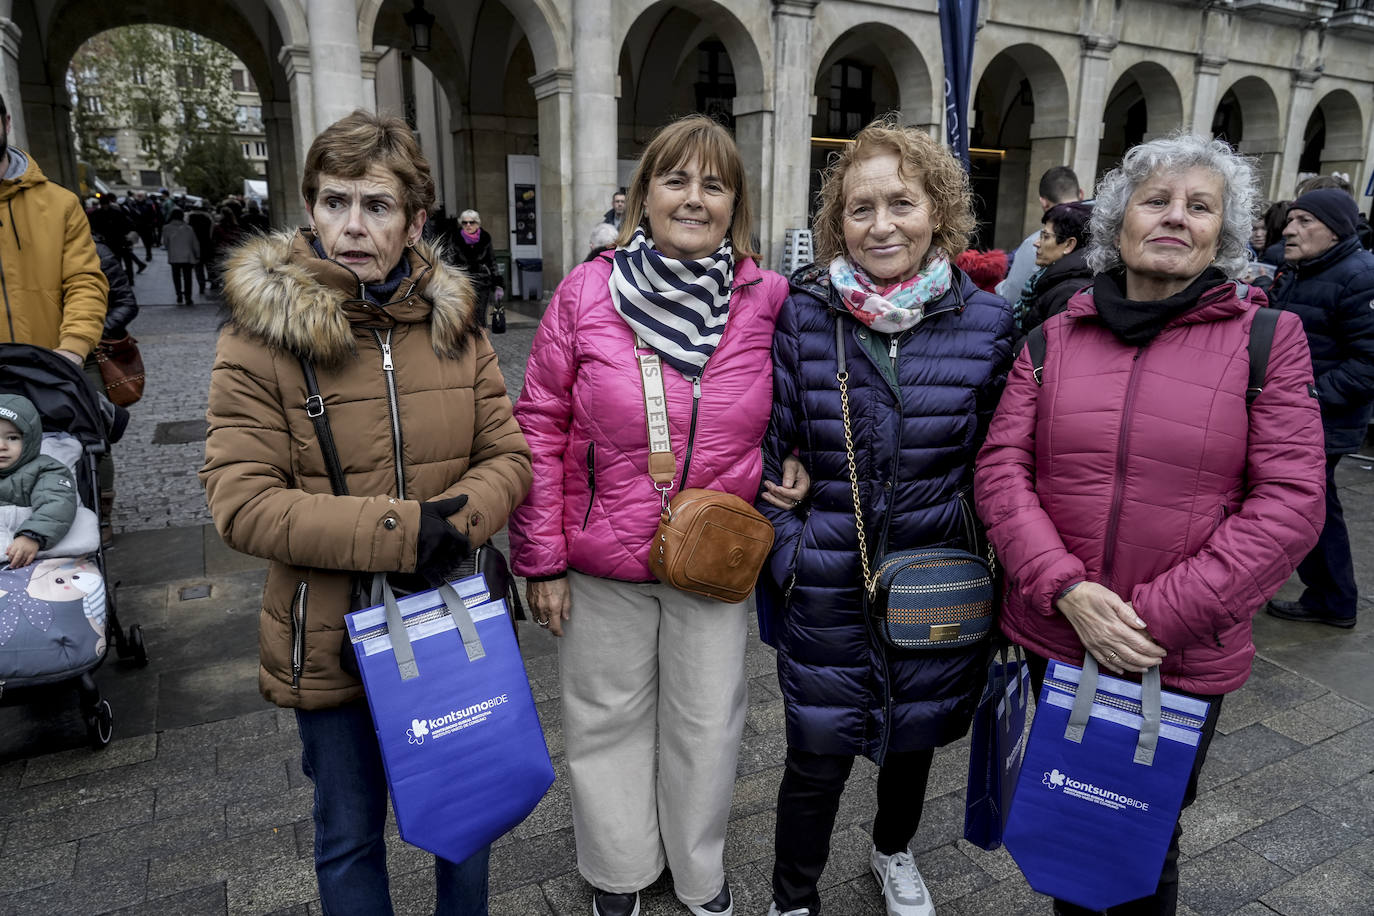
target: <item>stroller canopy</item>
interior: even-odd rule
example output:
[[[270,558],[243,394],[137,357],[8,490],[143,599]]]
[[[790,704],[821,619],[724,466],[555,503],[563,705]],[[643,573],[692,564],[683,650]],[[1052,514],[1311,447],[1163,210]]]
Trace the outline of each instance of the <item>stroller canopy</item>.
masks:
[[[0,345],[0,392],[22,395],[33,402],[41,416],[44,432],[65,432],[75,437],[87,448],[108,449],[107,427],[98,396],[80,367],[56,352],[35,345],[4,343]]]

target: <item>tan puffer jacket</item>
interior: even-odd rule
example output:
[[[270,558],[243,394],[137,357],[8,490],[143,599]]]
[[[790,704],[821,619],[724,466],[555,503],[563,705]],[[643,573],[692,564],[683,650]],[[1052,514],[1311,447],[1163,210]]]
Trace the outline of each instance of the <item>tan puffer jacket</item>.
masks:
[[[205,465],[200,474],[217,529],[231,548],[270,560],[260,623],[260,690],[277,705],[310,709],[336,706],[361,696],[361,684],[340,668],[352,571],[414,571],[421,502],[467,494],[468,504],[448,520],[476,546],[488,540],[523,499],[531,482],[529,448],[515,420],[494,351],[474,321],[472,286],[424,245],[407,251],[413,270],[384,308],[366,303],[351,270],[313,255],[308,232],[258,237],[238,248],[227,262],[225,292],[231,319],[220,336],[210,387]],[[333,496],[317,434],[305,410],[306,391],[298,353],[314,362],[350,496]],[[392,372],[388,381],[383,345],[389,337]],[[404,489],[398,489],[398,452]]]

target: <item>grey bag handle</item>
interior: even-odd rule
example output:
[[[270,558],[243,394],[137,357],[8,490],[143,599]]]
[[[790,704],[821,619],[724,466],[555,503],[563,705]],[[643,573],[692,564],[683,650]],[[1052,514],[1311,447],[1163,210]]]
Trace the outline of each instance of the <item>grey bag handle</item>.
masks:
[[[404,681],[418,677],[419,673],[412,645],[392,587],[382,572],[373,575],[370,594],[374,603],[384,605],[387,628],[400,677]],[[470,662],[484,658],[486,653],[470,613],[451,585],[445,581],[437,590],[448,610],[463,641],[465,651]]]
[[[1141,684],[1142,690],[1141,703],[1143,720],[1140,728],[1134,762],[1148,766],[1152,765],[1159,737],[1161,718],[1161,683],[1159,667],[1154,665],[1144,673]],[[1091,712],[1091,708],[1096,694],[1099,671],[1095,657],[1090,652],[1085,654],[1082,672],[1064,737],[1075,743],[1081,743]]]

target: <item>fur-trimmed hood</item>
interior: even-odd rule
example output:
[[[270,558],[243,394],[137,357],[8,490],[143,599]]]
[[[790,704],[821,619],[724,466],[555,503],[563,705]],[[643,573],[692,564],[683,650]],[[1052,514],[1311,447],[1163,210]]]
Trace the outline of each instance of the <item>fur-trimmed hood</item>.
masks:
[[[224,293],[233,327],[274,347],[282,348],[328,368],[356,354],[355,337],[376,328],[428,322],[434,352],[441,357],[455,357],[478,331],[473,286],[462,272],[445,264],[434,247],[423,240],[405,251],[412,271],[385,305],[379,307],[363,298],[363,285],[352,271],[336,261],[318,257],[310,245],[314,233],[304,229],[252,237],[232,250],[226,260]]]

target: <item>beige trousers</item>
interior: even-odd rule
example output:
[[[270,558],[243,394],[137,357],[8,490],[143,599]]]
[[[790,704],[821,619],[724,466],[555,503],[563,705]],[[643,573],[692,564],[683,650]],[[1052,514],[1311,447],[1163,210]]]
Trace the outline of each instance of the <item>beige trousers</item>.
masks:
[[[744,657],[751,600],[733,606],[691,595],[658,583],[628,583],[569,572],[572,606],[559,648],[564,733],[579,870],[592,886],[619,894],[637,891],[652,883],[667,865],[672,871],[677,897],[696,906],[714,899],[724,883],[723,850],[746,708]]]

